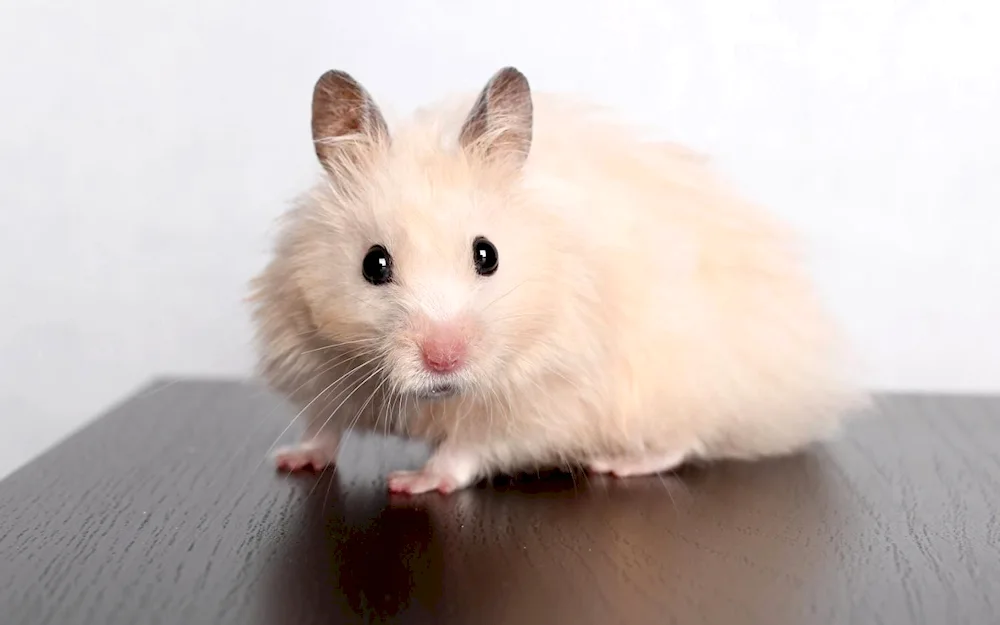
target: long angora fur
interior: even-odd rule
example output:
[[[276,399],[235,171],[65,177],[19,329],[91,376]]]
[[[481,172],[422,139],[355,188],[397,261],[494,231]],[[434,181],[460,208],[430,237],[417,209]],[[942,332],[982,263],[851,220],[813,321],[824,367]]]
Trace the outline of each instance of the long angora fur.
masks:
[[[700,156],[673,145],[648,141],[597,109],[568,98],[530,92],[521,74],[509,68],[497,73],[481,94],[439,103],[390,128],[366,91],[344,73],[330,72],[317,84],[312,123],[324,176],[286,215],[275,255],[253,286],[263,377],[303,409],[306,433],[301,445],[280,451],[278,463],[290,469],[333,463],[341,434],[351,427],[383,431],[430,440],[439,450],[423,471],[395,474],[395,490],[415,492],[461,488],[486,475],[554,465],[586,466],[623,475],[659,471],[689,459],[749,458],[790,452],[830,434],[864,396],[852,385],[842,338],[818,300],[797,255],[795,238],[780,224],[718,182]],[[455,393],[433,398],[434,375],[421,366],[420,345],[433,323],[453,325],[468,344],[462,368],[446,380]],[[362,260],[373,245],[382,245],[391,254],[393,277],[390,284],[373,285],[362,276]],[[477,275],[471,245],[481,235],[497,249],[499,265],[494,275]]]

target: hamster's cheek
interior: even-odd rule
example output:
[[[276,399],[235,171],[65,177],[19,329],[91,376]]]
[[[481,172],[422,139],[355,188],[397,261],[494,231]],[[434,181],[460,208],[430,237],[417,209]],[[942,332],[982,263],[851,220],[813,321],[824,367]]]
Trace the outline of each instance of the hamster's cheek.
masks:
[[[553,349],[554,332],[559,331],[562,325],[559,309],[565,305],[556,291],[525,277],[500,293],[510,293],[484,312],[482,335],[476,349],[476,369],[485,379],[485,384],[499,383],[506,386],[521,386],[532,383],[543,371],[553,367],[548,360],[558,355],[559,351]]]
[[[360,351],[375,347],[385,336],[388,314],[378,302],[366,301],[368,298],[355,294],[331,290],[326,291],[323,297],[317,297],[310,302],[311,314],[315,325],[329,338],[356,347]]]

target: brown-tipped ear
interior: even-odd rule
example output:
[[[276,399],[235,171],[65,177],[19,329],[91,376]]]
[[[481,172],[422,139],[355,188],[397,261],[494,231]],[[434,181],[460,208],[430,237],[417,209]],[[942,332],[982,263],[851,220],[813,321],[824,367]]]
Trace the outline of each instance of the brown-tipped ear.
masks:
[[[533,108],[529,84],[525,76],[514,67],[505,67],[494,74],[481,92],[461,129],[460,142],[464,148],[485,157],[499,156],[520,166],[527,157],[532,142]]]
[[[378,107],[370,95],[355,79],[345,72],[337,70],[329,70],[319,78],[314,88],[312,106],[312,132],[316,154],[325,168],[332,173],[335,162],[365,144],[371,145],[388,140],[387,125]]]

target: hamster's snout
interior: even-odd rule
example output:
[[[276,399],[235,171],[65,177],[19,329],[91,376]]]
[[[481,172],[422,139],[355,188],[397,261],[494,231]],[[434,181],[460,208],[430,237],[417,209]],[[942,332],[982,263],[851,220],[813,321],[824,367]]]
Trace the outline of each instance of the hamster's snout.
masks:
[[[466,356],[468,344],[468,337],[460,326],[453,324],[437,324],[428,328],[421,338],[419,343],[422,360],[426,369],[431,372],[440,374],[453,372],[463,364]]]

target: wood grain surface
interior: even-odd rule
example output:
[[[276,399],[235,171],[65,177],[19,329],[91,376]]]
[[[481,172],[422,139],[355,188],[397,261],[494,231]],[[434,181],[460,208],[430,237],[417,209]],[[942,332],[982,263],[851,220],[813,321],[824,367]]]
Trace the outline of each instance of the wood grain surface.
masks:
[[[725,464],[628,481],[562,474],[496,481],[455,495],[389,496],[382,480],[389,469],[418,466],[427,451],[392,439],[350,438],[336,474],[290,478],[276,473],[265,455],[273,442],[295,439],[288,407],[250,382],[158,381],[0,483],[0,623],[15,625],[275,624],[354,623],[520,624],[705,623],[786,625],[841,623],[1000,624],[1000,399],[982,397],[880,396],[873,416],[855,423],[842,440],[792,458],[749,464]]]

